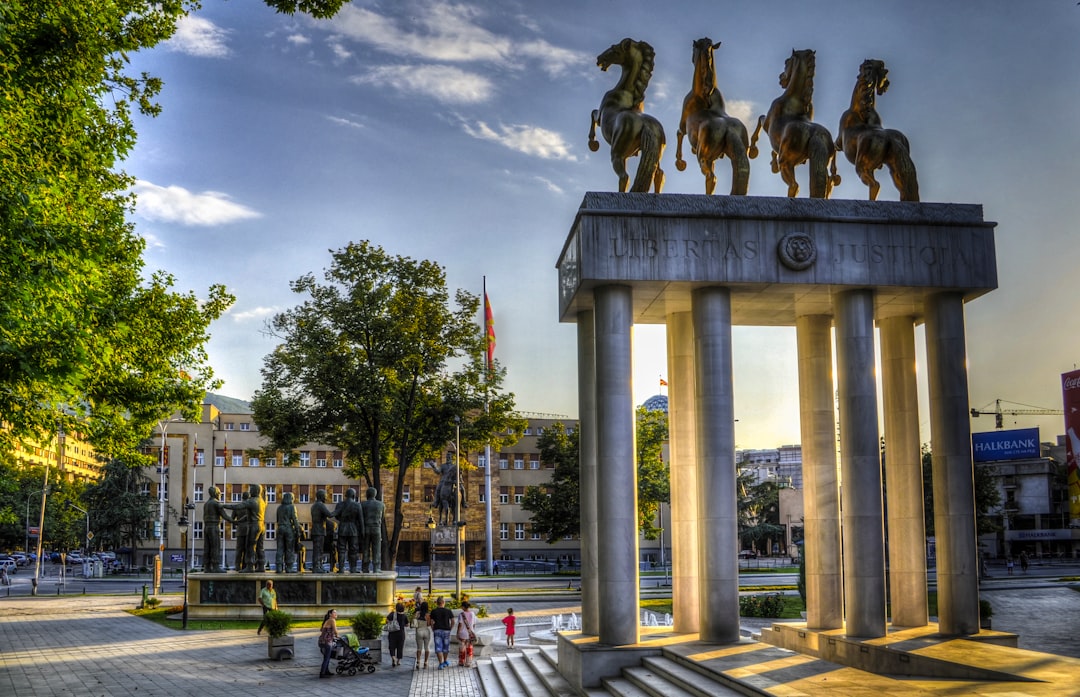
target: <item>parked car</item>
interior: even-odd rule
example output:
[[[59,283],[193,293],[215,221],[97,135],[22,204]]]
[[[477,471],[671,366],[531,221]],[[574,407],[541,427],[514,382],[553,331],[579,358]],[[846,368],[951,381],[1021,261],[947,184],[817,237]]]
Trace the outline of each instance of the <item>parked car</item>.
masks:
[[[738,559],[756,559],[758,556],[756,552],[752,550],[743,550],[738,553]]]
[[[28,556],[25,553],[17,552],[10,555],[15,561],[18,566],[26,566],[29,560]]]
[[[13,559],[9,557],[4,558],[0,558],[0,568],[5,568],[9,575],[17,573],[17,565]]]

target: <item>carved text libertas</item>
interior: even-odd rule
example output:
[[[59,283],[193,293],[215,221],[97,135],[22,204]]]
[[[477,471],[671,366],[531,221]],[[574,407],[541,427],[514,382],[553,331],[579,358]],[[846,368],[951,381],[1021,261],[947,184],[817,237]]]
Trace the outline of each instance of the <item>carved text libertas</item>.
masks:
[[[756,258],[760,250],[757,239],[744,240],[732,238],[677,239],[636,238],[628,236],[610,237],[610,250],[613,257],[639,258],[668,257],[711,259],[737,259],[748,260]]]

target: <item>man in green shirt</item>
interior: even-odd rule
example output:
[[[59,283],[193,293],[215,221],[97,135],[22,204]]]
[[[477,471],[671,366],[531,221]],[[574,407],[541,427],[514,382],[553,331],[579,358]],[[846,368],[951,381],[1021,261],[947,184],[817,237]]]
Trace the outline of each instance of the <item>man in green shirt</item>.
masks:
[[[268,611],[278,609],[277,596],[272,580],[267,580],[264,587],[260,592],[259,598],[259,602],[262,608],[263,618],[256,633],[261,635],[262,630],[266,622],[265,616]]]

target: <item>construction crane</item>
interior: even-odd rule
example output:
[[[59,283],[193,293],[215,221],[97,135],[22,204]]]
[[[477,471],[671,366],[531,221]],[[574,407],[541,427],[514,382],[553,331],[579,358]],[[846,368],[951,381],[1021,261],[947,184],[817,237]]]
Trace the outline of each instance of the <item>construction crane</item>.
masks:
[[[997,399],[995,402],[995,407],[994,411],[986,411],[985,407],[981,410],[972,408],[970,411],[971,417],[994,414],[995,418],[995,426],[998,430],[1003,428],[1003,415],[1063,415],[1063,410],[1059,409],[1049,409],[1033,407],[1029,405],[1021,405],[1029,408],[1019,409],[1002,409],[1002,399]]]

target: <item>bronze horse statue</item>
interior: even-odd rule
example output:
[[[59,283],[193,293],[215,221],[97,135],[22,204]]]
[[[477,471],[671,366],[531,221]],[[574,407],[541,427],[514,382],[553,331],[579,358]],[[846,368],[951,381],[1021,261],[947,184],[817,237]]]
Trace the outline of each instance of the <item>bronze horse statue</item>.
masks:
[[[815,52],[808,50],[794,50],[785,63],[785,70],[779,77],[780,86],[785,90],[782,96],[773,101],[767,115],[760,116],[751,141],[751,149],[755,146],[763,126],[769,137],[772,149],[771,170],[780,173],[784,182],[788,185],[788,197],[795,197],[799,189],[794,173],[794,167],[810,161],[810,198],[828,198],[834,186],[841,182],[836,170],[836,148],[831,136],[825,127],[813,122],[813,80],[815,69]]]
[[[440,467],[434,468],[441,476],[436,486],[432,503],[438,512],[438,521],[440,525],[447,525],[458,522],[458,507],[455,492],[459,492],[461,508],[468,508],[465,493],[465,488],[458,480],[459,473],[458,466],[451,462],[448,455],[447,461]]]
[[[883,60],[867,59],[861,65],[852,96],[850,107],[841,117],[836,145],[855,167],[860,180],[869,186],[869,200],[876,200],[880,187],[873,172],[886,164],[902,201],[920,201],[916,169],[910,157],[910,148],[907,138],[899,131],[883,128],[881,119],[875,108],[875,95],[885,94],[889,86],[888,73]]]
[[[682,114],[677,135],[676,167],[680,172],[686,169],[682,154],[683,136],[687,135],[692,154],[696,155],[701,171],[705,177],[705,194],[710,195],[715,191],[716,179],[713,162],[726,156],[731,160],[732,174],[731,195],[747,195],[750,170],[749,159],[757,156],[757,147],[748,147],[748,132],[741,120],[726,113],[723,95],[717,87],[713,54],[721,42],[712,43],[708,37],[693,41],[692,61],[695,68],[692,89],[684,98]]]
[[[643,113],[644,94],[652,74],[655,52],[649,44],[626,38],[598,55],[597,64],[604,72],[612,65],[621,65],[622,71],[619,81],[614,88],[605,93],[599,109],[592,111],[588,145],[593,153],[600,148],[595,133],[598,124],[604,139],[611,147],[611,164],[619,179],[619,192],[626,192],[629,181],[625,160],[641,153],[634,182],[629,190],[633,192],[647,192],[651,185],[655,193],[660,193],[664,182],[664,173],[659,164],[666,143],[663,128],[657,119]]]

